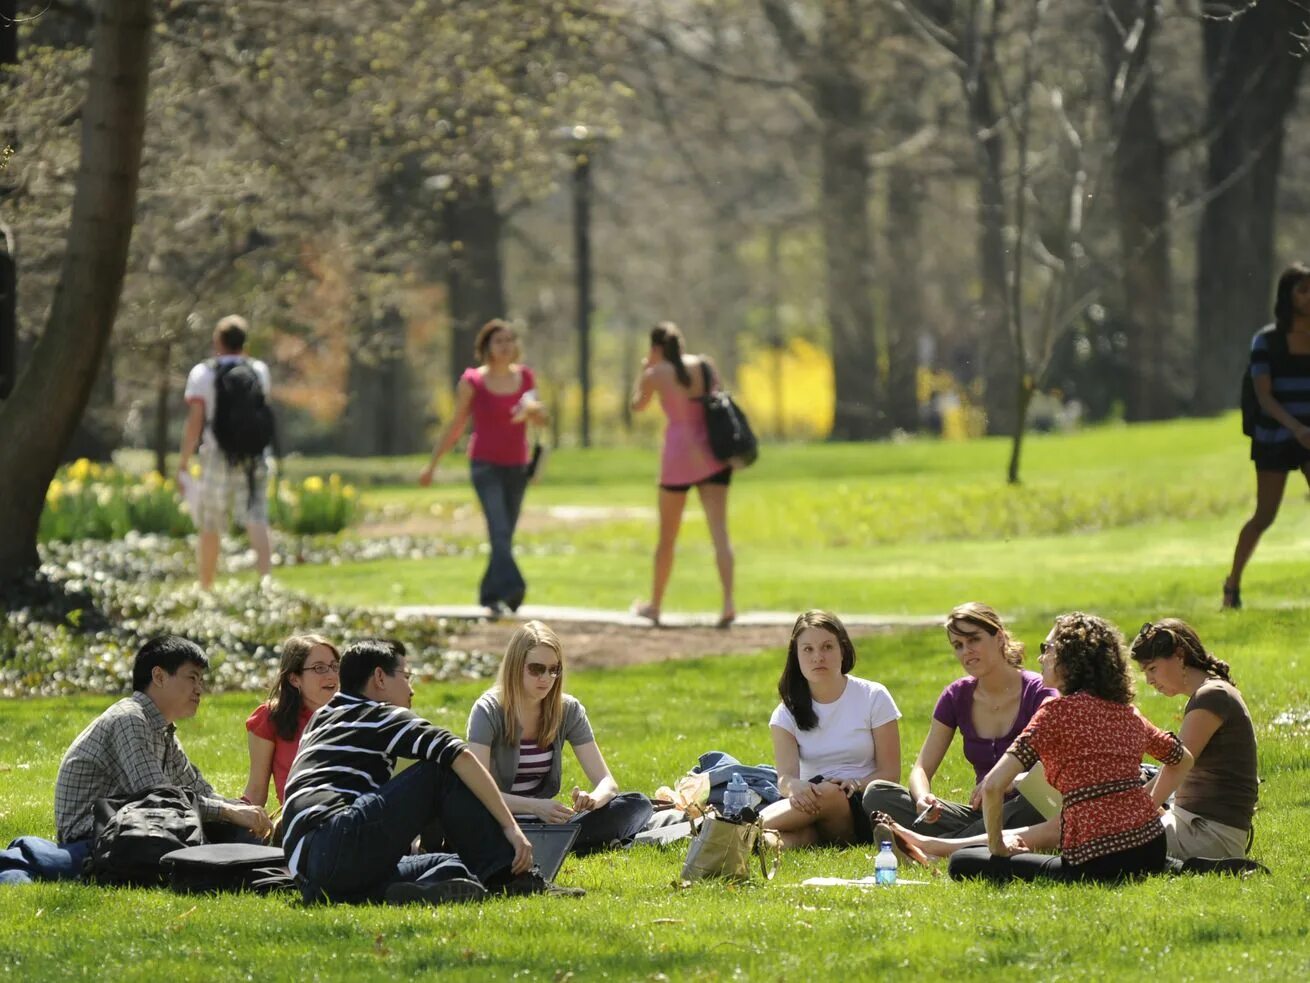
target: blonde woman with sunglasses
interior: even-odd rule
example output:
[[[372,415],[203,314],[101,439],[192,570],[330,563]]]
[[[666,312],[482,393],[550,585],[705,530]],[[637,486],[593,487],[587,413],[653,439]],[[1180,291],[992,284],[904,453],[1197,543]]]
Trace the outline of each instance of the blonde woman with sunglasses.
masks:
[[[581,828],[572,850],[580,855],[615,844],[628,844],[649,820],[652,810],[649,800],[639,793],[620,793],[595,739],[583,704],[563,691],[565,669],[561,641],[552,629],[539,621],[530,621],[513,632],[493,688],[477,699],[468,720],[468,743],[473,755],[489,770],[511,811],[518,817],[553,824],[576,821]],[[556,799],[561,789],[562,749],[567,740],[592,787],[590,793],[575,785],[567,804]]]
[[[288,638],[281,644],[282,654],[278,674],[269,691],[268,698],[253,711],[246,722],[250,762],[249,778],[242,800],[260,806],[267,804],[269,779],[273,780],[279,802],[283,802],[286,782],[304,730],[314,711],[327,703],[338,690],[340,658],[337,648],[325,637],[314,634],[298,634]]]

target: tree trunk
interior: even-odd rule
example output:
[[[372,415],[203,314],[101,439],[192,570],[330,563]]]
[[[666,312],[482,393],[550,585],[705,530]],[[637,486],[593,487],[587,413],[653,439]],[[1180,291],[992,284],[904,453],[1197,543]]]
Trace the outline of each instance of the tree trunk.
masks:
[[[1133,375],[1127,391],[1126,414],[1129,420],[1162,420],[1176,415],[1179,409],[1176,360],[1170,341],[1174,315],[1170,253],[1167,156],[1156,116],[1154,78],[1149,59],[1158,17],[1158,0],[1110,0],[1100,19],[1103,55],[1110,87],[1107,92],[1116,143],[1111,167],[1121,258],[1121,299],[1118,305],[1128,329],[1127,352]],[[1136,46],[1129,50],[1125,45],[1125,37],[1137,32]]]
[[[842,23],[830,13],[824,25],[823,50],[829,54],[816,72],[815,108],[820,118],[821,190],[821,217],[825,249],[826,295],[835,386],[835,405],[832,440],[868,440],[886,432],[880,397],[878,353],[871,279],[873,248],[868,208],[870,171],[864,120],[864,85],[841,64]]]
[[[477,332],[486,321],[507,315],[501,256],[502,219],[497,209],[494,190],[488,181],[480,181],[474,186],[461,189],[460,197],[448,203],[445,212],[446,236],[451,248],[447,277],[451,323],[450,375],[453,385],[466,368],[475,363],[473,348]]]
[[[918,402],[918,341],[923,329],[922,258],[922,206],[925,194],[924,183],[913,161],[894,164],[888,172],[887,237],[888,262],[886,327],[888,359],[887,414],[891,426],[910,432],[920,429]]]
[[[103,0],[97,7],[88,90],[83,110],[82,146],[67,245],[46,328],[11,398],[0,410],[0,515],[5,516],[6,532],[0,539],[0,582],[29,573],[37,564],[36,536],[46,490],[86,403],[111,334],[118,305],[132,231],[145,122],[153,0]]]
[[[155,458],[155,469],[161,475],[170,475],[167,465],[167,455],[169,451],[170,407],[173,391],[171,374],[172,354],[172,343],[166,340],[160,343],[158,351],[156,390],[155,425],[152,442]]]
[[[1286,120],[1293,105],[1304,59],[1297,54],[1306,16],[1302,6],[1288,0],[1265,0],[1232,19],[1220,19],[1218,9],[1202,25],[1205,73],[1208,84],[1206,131],[1210,136],[1207,170],[1208,201],[1202,216],[1198,241],[1196,372],[1194,409],[1205,414],[1235,406],[1239,392],[1237,379],[1247,359],[1252,332],[1272,319],[1273,243],[1276,198]]]
[[[1016,365],[1015,339],[1011,336],[1008,291],[1009,270],[1006,240],[1006,203],[1003,183],[1004,167],[1004,146],[990,83],[984,70],[979,70],[965,85],[970,124],[973,129],[978,172],[978,253],[980,265],[982,367],[985,385],[984,402],[988,432],[995,434],[1013,433],[1019,413],[1014,396],[1022,382]],[[983,65],[991,61],[990,53],[982,53]]]

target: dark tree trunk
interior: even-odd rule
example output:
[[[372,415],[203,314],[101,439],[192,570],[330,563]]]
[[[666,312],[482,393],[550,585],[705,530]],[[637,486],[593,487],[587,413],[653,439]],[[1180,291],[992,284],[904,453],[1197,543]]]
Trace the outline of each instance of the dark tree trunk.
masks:
[[[1158,0],[1109,0],[1100,19],[1103,55],[1110,86],[1108,96],[1116,141],[1111,167],[1121,258],[1120,309],[1128,328],[1127,354],[1133,373],[1127,392],[1126,413],[1129,420],[1157,420],[1172,417],[1180,410],[1174,366],[1178,365],[1169,339],[1174,325],[1170,247],[1166,149],[1159,130],[1150,53],[1158,18]],[[1135,48],[1127,50],[1124,39],[1139,31]]]
[[[63,453],[62,459],[66,462],[82,458],[106,463],[111,460],[113,450],[121,443],[121,433],[116,416],[114,392],[114,360],[112,350],[106,350],[102,358],[88,402]]]
[[[1276,195],[1281,166],[1286,119],[1294,103],[1304,59],[1301,40],[1308,17],[1302,5],[1288,0],[1265,0],[1230,20],[1218,18],[1218,9],[1202,25],[1205,75],[1208,83],[1206,130],[1210,137],[1207,170],[1208,201],[1202,216],[1198,241],[1195,411],[1216,412],[1237,404],[1237,378],[1248,355],[1251,334],[1271,319],[1272,282],[1276,274],[1273,252]]]
[[[1012,434],[1020,417],[1016,400],[1020,378],[1016,362],[1015,339],[1011,336],[1008,291],[1009,267],[1007,257],[1006,232],[1007,217],[1004,185],[1004,147],[990,82],[984,67],[964,82],[970,123],[974,131],[976,161],[978,170],[978,253],[980,265],[982,367],[985,385],[984,402],[988,432],[994,434]],[[979,52],[985,66],[991,59],[990,52]]]
[[[170,429],[170,408],[173,391],[171,375],[172,343],[164,340],[159,346],[157,366],[155,418],[152,445],[155,457],[155,469],[161,475],[168,475],[167,456],[170,449],[169,433]]]
[[[406,324],[398,309],[388,306],[372,327],[367,343],[353,350],[348,383],[349,398],[345,426],[345,442],[349,453],[360,456],[393,455],[417,452],[423,446],[421,409],[415,405],[413,378],[406,355]]]
[[[920,428],[918,401],[918,341],[923,331],[922,210],[925,194],[924,182],[913,162],[895,164],[888,172],[887,235],[887,310],[885,314],[888,358],[887,413],[890,426],[913,432]]]
[[[501,250],[502,219],[497,209],[494,190],[489,182],[483,181],[461,191],[460,198],[448,202],[445,213],[446,236],[451,248],[447,277],[451,323],[450,377],[453,384],[468,366],[475,364],[473,345],[478,330],[489,319],[505,316],[507,307],[504,289]]]
[[[46,328],[11,398],[0,409],[0,513],[6,520],[5,536],[0,536],[0,582],[28,574],[37,564],[36,537],[46,491],[60,457],[84,409],[112,331],[126,266],[133,221],[145,122],[153,0],[103,0],[97,7],[88,91],[83,110],[81,156],[65,255]]]
[[[864,117],[865,92],[862,83],[840,62],[844,39],[842,22],[830,11],[824,26],[822,50],[830,55],[815,72],[815,108],[820,118],[821,192],[821,219],[825,249],[826,295],[835,386],[835,402],[832,440],[858,440],[874,438],[886,432],[880,395],[878,353],[872,293],[873,246],[868,208],[870,173]]]

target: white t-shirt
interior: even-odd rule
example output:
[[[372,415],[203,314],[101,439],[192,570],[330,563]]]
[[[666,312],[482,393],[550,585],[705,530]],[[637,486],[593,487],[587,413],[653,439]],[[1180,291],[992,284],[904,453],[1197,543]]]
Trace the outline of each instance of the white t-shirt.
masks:
[[[848,675],[845,689],[840,699],[828,704],[813,702],[818,722],[811,730],[801,730],[785,704],[779,704],[771,716],[770,726],[780,728],[796,738],[800,754],[800,776],[804,781],[821,774],[824,778],[863,779],[877,767],[872,730],[900,718],[901,714],[887,688],[879,683]]]
[[[188,376],[184,394],[187,404],[198,401],[203,404],[205,412],[205,425],[201,442],[211,447],[216,445],[211,429],[215,398],[215,373],[209,359],[194,366]],[[267,400],[271,391],[270,374],[267,365],[258,359],[248,359],[260,382]],[[236,361],[247,357],[240,355],[221,355],[215,360],[220,364]]]

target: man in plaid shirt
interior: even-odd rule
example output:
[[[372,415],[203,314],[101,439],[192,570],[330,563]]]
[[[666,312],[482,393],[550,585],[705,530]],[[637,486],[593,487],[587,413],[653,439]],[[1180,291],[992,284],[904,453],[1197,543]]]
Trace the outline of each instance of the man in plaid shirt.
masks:
[[[175,735],[175,721],[194,716],[200,703],[208,661],[196,643],[178,636],[164,635],[147,641],[134,657],[133,694],[109,707],[76,738],[61,761],[55,785],[55,814],[58,842],[64,845],[89,842],[93,829],[93,807],[96,799],[126,795],[162,785],[176,785],[195,792],[209,839],[265,839],[273,827],[264,808],[218,796],[188,759]],[[224,829],[213,824],[230,824],[241,829]]]

